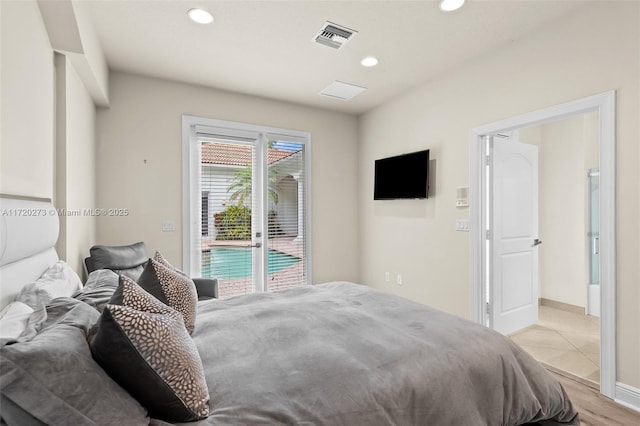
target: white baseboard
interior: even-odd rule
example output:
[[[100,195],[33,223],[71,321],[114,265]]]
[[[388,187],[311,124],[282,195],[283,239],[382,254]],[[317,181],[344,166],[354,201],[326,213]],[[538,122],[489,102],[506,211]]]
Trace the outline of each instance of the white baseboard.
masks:
[[[632,409],[640,412],[640,389],[634,387],[620,382],[616,382],[615,401],[620,404]]]

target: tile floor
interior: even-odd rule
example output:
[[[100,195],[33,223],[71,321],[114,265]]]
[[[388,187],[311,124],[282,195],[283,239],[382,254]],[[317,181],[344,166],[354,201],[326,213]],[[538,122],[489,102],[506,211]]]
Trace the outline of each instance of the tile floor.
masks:
[[[511,339],[532,355],[536,359],[542,362],[598,384],[600,372],[599,318],[572,313],[545,306],[539,306],[539,323],[509,335]]]

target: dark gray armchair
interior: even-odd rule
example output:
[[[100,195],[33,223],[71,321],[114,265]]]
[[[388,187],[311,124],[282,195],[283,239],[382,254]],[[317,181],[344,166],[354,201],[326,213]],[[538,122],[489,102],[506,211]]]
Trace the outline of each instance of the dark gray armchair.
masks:
[[[139,242],[130,245],[118,246],[112,246],[96,245],[90,248],[90,256],[85,259],[85,264],[88,274],[99,269],[109,269],[120,275],[124,275],[136,281],[138,280],[147,263],[149,258],[144,242]],[[217,279],[193,278],[198,295],[199,300],[204,300],[218,297],[218,284]]]

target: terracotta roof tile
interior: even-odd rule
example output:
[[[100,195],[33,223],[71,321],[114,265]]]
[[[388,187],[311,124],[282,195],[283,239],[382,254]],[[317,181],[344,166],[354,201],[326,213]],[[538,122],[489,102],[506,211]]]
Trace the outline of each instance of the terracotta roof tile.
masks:
[[[201,147],[201,162],[205,164],[213,164],[237,166],[247,166],[251,164],[252,148],[249,146],[210,142],[204,142]],[[296,153],[293,151],[286,151],[274,149],[268,149],[268,164],[272,164],[290,156]]]

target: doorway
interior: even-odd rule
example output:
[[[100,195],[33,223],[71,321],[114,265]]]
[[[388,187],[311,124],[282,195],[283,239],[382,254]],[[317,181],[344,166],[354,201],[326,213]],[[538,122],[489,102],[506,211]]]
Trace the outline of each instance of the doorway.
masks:
[[[471,257],[471,304],[472,318],[479,323],[493,325],[489,319],[495,310],[487,301],[496,302],[490,293],[494,283],[488,266],[492,260],[490,235],[486,231],[489,225],[490,207],[493,203],[493,194],[487,192],[487,138],[500,133],[510,132],[519,129],[589,112],[598,112],[599,140],[600,144],[599,179],[599,203],[600,207],[599,228],[599,258],[601,298],[600,305],[601,310],[600,331],[601,348],[600,355],[600,392],[612,398],[615,394],[615,92],[609,92],[521,115],[472,129],[470,140],[470,169]],[[485,283],[489,283],[489,293],[485,287]]]
[[[599,359],[600,347],[599,314],[592,307],[600,305],[598,260],[597,229],[599,215],[597,175],[598,163],[598,112],[589,112],[530,127],[519,129],[516,145],[522,144],[538,151],[539,191],[537,204],[539,245],[537,245],[539,288],[531,297],[538,316],[522,326],[508,330],[509,337],[538,360],[548,365],[599,385]]]

